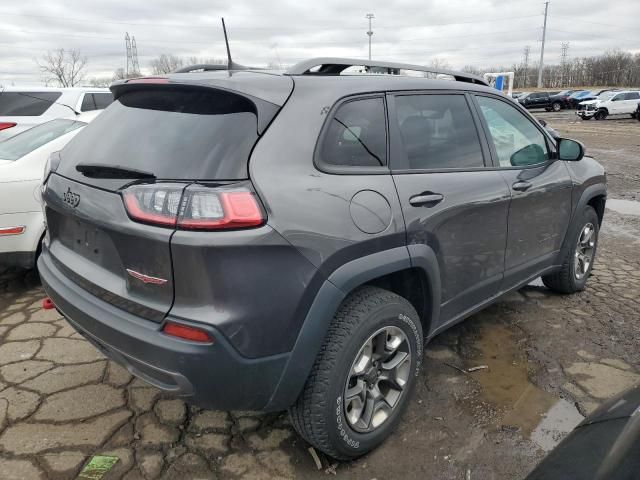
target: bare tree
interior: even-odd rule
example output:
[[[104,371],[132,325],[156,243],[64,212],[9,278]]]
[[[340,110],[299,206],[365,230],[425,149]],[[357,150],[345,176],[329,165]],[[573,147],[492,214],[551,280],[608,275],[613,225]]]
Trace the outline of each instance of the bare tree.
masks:
[[[88,79],[88,83],[93,87],[107,87],[112,83],[112,79],[109,77],[92,77]]]
[[[58,83],[62,87],[72,87],[77,85],[83,80],[85,73],[84,71],[87,64],[87,57],[83,56],[79,50],[66,50],[61,48],[57,50],[49,50],[41,59],[35,61],[44,77],[45,82],[48,84],[52,82]]]
[[[176,56],[171,54],[161,54],[158,58],[154,59],[150,62],[150,67],[151,65],[153,75],[158,75],[170,73],[174,71],[183,66],[184,63],[182,58]]]

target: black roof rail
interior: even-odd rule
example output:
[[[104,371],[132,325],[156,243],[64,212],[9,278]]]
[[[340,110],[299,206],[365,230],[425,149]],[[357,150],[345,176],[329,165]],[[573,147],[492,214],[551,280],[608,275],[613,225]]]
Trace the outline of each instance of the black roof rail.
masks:
[[[485,80],[478,76],[464,72],[444,70],[436,67],[431,67],[416,65],[382,61],[365,60],[331,57],[321,57],[305,60],[298,63],[287,70],[285,74],[292,75],[338,75],[343,71],[352,66],[361,66],[387,69],[389,74],[396,70],[407,70],[447,75],[451,76],[457,81],[477,84],[489,86]],[[311,68],[320,67],[317,71],[311,71]]]

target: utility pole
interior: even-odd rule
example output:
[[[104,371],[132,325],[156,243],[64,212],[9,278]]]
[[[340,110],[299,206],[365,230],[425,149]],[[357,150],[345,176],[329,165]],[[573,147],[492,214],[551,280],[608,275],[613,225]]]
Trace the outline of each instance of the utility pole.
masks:
[[[369,22],[369,30],[365,33],[368,35],[369,39],[369,52],[368,57],[370,61],[371,59],[371,45],[373,32],[372,29],[372,19],[375,18],[373,13],[369,13],[367,14],[366,14],[365,18],[367,18]]]
[[[560,64],[561,70],[561,87],[565,87],[567,64],[567,58],[569,46],[569,42],[563,42],[561,45],[561,60]]]
[[[547,17],[549,1],[545,1],[545,12],[544,17],[543,32],[541,50],[539,69],[538,76],[537,87],[540,88],[542,87],[542,78],[544,63],[544,52],[546,36]]]
[[[519,87],[524,88],[526,88],[527,84],[528,76],[528,69],[530,53],[531,48],[528,44],[524,49],[523,56],[523,69],[524,73],[523,78],[523,84]]]
[[[125,78],[129,78],[129,69],[131,62],[132,54],[131,41],[128,32],[126,32],[125,37],[126,57]]]

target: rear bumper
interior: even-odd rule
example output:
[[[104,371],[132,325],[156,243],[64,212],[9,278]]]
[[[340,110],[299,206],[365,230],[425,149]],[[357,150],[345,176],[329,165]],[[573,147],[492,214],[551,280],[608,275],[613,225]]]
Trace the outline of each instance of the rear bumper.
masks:
[[[160,332],[162,325],[135,316],[95,297],[67,279],[52,261],[45,246],[38,262],[38,268],[45,291],[68,322],[108,357],[125,367],[130,373],[164,390],[170,391],[190,402],[206,408],[226,409],[275,410],[286,408],[286,404],[279,405],[269,401],[274,393],[289,357],[289,353],[253,359],[246,358],[240,355],[218,330],[206,324],[198,324],[199,328],[206,329],[215,340],[213,345],[203,345],[170,337]]]

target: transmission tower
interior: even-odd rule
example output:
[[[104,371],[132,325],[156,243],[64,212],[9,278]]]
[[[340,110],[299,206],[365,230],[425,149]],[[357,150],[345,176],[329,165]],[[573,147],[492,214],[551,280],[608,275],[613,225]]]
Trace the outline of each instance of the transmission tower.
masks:
[[[569,46],[569,42],[563,42],[561,45],[561,59],[560,63],[561,71],[561,87],[564,87],[565,85],[567,69],[567,58]]]
[[[136,37],[132,35],[131,40],[132,60],[133,72],[136,76],[140,75],[140,71],[138,59],[137,46],[135,38]]]
[[[136,76],[140,74],[137,51],[136,41],[134,36],[130,36],[127,31],[125,34],[126,58],[126,63],[125,74],[126,78],[130,78],[130,76]]]
[[[531,48],[527,45],[524,49],[523,54],[523,84],[520,86],[526,88],[527,84],[528,74],[528,68],[530,53]]]

